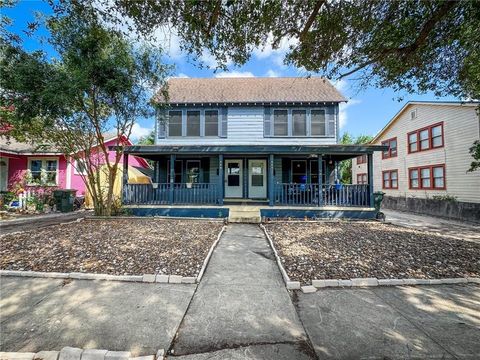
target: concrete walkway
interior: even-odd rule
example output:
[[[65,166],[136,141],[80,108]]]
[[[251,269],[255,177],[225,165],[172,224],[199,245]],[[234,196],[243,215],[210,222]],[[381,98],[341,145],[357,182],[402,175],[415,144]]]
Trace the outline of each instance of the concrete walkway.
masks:
[[[386,221],[398,225],[415,229],[435,232],[458,239],[472,241],[480,243],[480,225],[451,220],[435,217],[404,212],[397,211],[386,209],[382,209],[382,211],[386,216]]]
[[[239,224],[229,226],[220,241],[212,257],[205,274],[195,294],[179,330],[178,335],[174,341],[173,348],[175,356],[191,354],[184,359],[223,359],[227,358],[240,359],[312,359],[312,351],[289,295],[285,288],[271,250],[260,228],[255,225]]]

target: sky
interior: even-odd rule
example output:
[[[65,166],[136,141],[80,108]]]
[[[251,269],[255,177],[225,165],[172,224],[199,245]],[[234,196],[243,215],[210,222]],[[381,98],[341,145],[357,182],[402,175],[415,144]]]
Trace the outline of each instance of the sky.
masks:
[[[340,119],[341,133],[348,132],[354,136],[365,135],[375,135],[398,111],[407,101],[416,101],[441,100],[446,101],[459,100],[452,97],[437,98],[432,93],[420,94],[410,94],[396,92],[389,88],[380,89],[372,87],[359,91],[356,87],[356,82],[347,78],[333,83],[340,92],[348,99],[347,103],[340,105]],[[263,48],[255,49],[250,60],[244,65],[240,67],[230,64],[227,72],[215,71],[216,65],[215,60],[210,54],[206,53],[200,58],[204,66],[200,67],[197,63],[181,52],[177,37],[173,34],[158,31],[158,38],[165,52],[164,61],[174,65],[174,76],[181,77],[261,77],[306,76],[303,71],[294,67],[284,65],[283,60],[289,46],[288,41],[283,41],[278,49],[274,49],[269,45]],[[41,0],[21,0],[15,7],[8,9],[2,9],[2,14],[11,18],[14,22],[10,30],[21,35],[24,39],[24,47],[29,51],[39,49],[46,51],[47,55],[54,56],[53,49],[38,39],[49,35],[45,28],[40,28],[37,32],[35,38],[26,38],[22,32],[28,22],[34,21],[35,11],[50,12],[50,7]],[[143,118],[138,120],[133,129],[132,137],[134,141],[140,137],[148,134],[154,128],[154,118]],[[402,97],[402,101],[397,100]]]

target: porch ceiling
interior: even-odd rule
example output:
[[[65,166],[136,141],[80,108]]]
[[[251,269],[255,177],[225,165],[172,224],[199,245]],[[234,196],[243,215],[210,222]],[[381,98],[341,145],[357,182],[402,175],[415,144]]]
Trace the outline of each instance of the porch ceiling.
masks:
[[[373,153],[375,151],[382,151],[387,150],[388,146],[376,145],[325,145],[321,146],[301,145],[230,145],[212,146],[208,145],[202,146],[186,146],[180,145],[176,146],[142,145],[125,146],[123,150],[125,154],[128,154],[147,157],[153,155],[183,154],[188,155],[212,155],[216,154],[233,155],[251,155],[266,154],[298,156],[319,155],[328,156],[339,159],[343,158],[346,159],[363,154]]]

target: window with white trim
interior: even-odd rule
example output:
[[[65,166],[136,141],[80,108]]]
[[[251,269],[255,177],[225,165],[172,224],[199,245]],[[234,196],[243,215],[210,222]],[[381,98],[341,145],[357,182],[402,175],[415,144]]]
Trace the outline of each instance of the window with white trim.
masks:
[[[29,181],[29,185],[57,185],[58,179],[58,159],[52,159],[34,158],[29,160],[29,169],[31,177]]]

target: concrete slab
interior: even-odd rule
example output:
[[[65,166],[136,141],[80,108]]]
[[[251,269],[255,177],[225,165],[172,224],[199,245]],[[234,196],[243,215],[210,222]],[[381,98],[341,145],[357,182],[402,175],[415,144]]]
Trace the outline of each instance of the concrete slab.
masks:
[[[355,358],[440,358],[444,359],[455,358],[474,358],[480,351],[480,320],[478,302],[480,301],[479,288],[475,285],[451,286],[393,287],[362,289],[323,289],[314,294],[306,294],[298,293],[297,309],[319,359],[334,358],[338,359]],[[456,306],[452,302],[452,298],[456,298]]]
[[[156,283],[152,284],[137,283],[76,280],[65,283],[59,279],[7,278],[1,277],[0,309],[2,316],[2,335],[0,339],[0,350],[5,351],[27,351],[58,350],[66,346],[85,348],[107,349],[114,351],[131,351],[133,356],[156,353],[158,349],[169,347],[192,296],[196,285],[173,285]]]
[[[167,357],[167,359],[190,360],[223,360],[227,359],[232,360],[261,360],[289,360],[293,359],[298,360],[307,360],[312,358],[311,351],[299,344],[270,344],[268,345],[256,345],[243,347],[232,349],[227,349],[205,353],[171,357]]]
[[[436,344],[418,331],[399,314],[387,306],[369,290],[344,290],[340,289],[330,290],[325,289],[314,294],[298,294],[298,311],[316,352],[319,358],[347,359],[366,358],[407,358],[411,356],[422,357],[429,355],[441,355]]]
[[[261,229],[256,225],[237,224],[229,225],[222,237],[214,253],[182,323],[173,347],[175,355],[212,352],[218,350],[260,344],[294,343],[302,344],[306,343],[306,335],[300,322],[275,262],[272,252]]]
[[[409,321],[452,354],[459,358],[473,358],[480,353],[480,286],[473,284],[467,285],[445,285],[414,287],[384,288],[376,290],[375,294],[390,306],[399,312]]]
[[[461,240],[465,240],[480,243],[480,236],[479,225],[452,220],[406,212],[397,211],[388,209],[382,209],[386,216],[386,221],[391,222],[394,224],[415,229],[430,231],[438,233]]]

